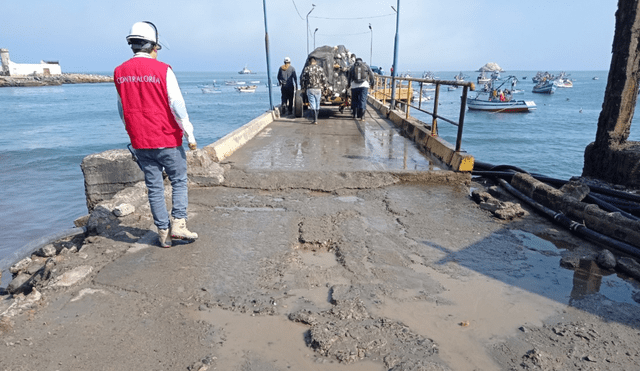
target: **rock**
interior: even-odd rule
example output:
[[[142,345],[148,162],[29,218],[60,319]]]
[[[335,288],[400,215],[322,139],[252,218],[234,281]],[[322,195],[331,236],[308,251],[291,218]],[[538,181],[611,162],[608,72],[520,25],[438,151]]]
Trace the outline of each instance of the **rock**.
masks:
[[[635,261],[633,258],[623,257],[618,260],[616,267],[622,271],[635,278],[640,280],[640,264]]]
[[[189,151],[187,154],[188,172],[188,179],[192,182],[202,186],[213,186],[221,184],[224,180],[224,169],[216,162],[214,162],[210,155],[204,150]]]
[[[632,298],[635,302],[640,303],[640,291],[637,291],[632,294]]]
[[[564,268],[571,269],[576,269],[580,264],[580,259],[579,257],[571,256],[564,256],[560,261],[560,266]]]
[[[77,283],[81,280],[88,276],[93,270],[93,266],[79,266],[70,271],[69,271],[58,277],[51,283],[50,287],[68,287],[73,285]]]
[[[31,291],[32,287],[30,283],[31,275],[21,272],[11,281],[7,287],[8,292],[14,295],[21,293],[27,293]]]
[[[57,251],[55,247],[53,245],[49,244],[36,251],[36,255],[43,257],[51,257],[56,255]]]
[[[75,220],[74,221],[74,225],[79,228],[86,226],[90,216],[88,213],[87,215],[80,217]]]
[[[31,264],[32,260],[30,257],[26,257],[10,267],[9,271],[13,274],[17,274],[28,267]]]
[[[117,206],[116,207],[113,211],[113,212],[116,216],[120,217],[132,214],[134,211],[135,213],[135,207],[132,205],[124,203]]]
[[[605,249],[605,250],[600,251],[596,259],[596,261],[602,268],[609,269],[613,269],[615,268],[617,263],[616,260],[615,256],[610,251]]]
[[[574,198],[578,200],[578,201],[582,201],[590,192],[589,186],[583,183],[576,181],[571,181],[560,187],[560,191],[565,193],[565,194]]]
[[[84,176],[86,200],[88,210],[92,211],[96,205],[102,201],[111,199],[118,192],[139,182],[144,180],[144,176],[137,163],[133,160],[130,152],[126,149],[120,150],[111,150],[86,156],[81,163],[81,168]]]

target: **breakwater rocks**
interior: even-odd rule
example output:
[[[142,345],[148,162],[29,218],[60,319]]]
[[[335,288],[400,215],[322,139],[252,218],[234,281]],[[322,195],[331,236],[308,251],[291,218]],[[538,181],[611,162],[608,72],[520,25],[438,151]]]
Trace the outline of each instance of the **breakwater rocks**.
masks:
[[[22,87],[45,86],[52,86],[66,84],[93,83],[106,83],[113,82],[113,76],[90,74],[65,73],[60,75],[49,75],[9,76],[0,76],[0,87]]]

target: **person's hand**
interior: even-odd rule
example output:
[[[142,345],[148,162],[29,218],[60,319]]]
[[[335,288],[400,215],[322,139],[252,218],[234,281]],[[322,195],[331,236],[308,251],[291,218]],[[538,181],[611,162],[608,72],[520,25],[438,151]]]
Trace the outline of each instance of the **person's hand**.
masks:
[[[195,143],[189,143],[188,145],[190,150],[196,150],[197,148],[197,143],[193,142]]]

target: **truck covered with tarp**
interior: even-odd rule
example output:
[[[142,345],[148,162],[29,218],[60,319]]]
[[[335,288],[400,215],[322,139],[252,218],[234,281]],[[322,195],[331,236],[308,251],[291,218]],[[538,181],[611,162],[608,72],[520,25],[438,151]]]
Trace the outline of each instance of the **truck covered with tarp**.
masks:
[[[351,66],[355,61],[355,56],[342,44],[337,46],[322,46],[315,49],[309,54],[305,63],[305,68],[310,64],[309,59],[313,56],[325,72],[327,83],[323,88],[322,91],[321,105],[339,105],[343,106],[348,100],[347,95],[349,90],[348,81],[348,73]],[[301,89],[296,92],[295,99],[295,113],[296,117],[302,117],[304,109],[308,106],[307,94],[305,89]]]

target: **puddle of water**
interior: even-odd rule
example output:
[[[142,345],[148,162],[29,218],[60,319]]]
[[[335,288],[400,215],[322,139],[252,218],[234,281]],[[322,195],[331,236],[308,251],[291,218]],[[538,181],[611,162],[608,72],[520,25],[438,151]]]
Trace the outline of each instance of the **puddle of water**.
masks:
[[[640,289],[635,281],[624,280],[613,272],[601,269],[594,261],[586,260],[581,260],[579,267],[573,270],[560,267],[560,254],[562,250],[553,243],[529,233],[521,231],[513,231],[522,241],[526,249],[527,261],[531,266],[531,261],[539,261],[527,270],[526,275],[535,277],[536,279],[551,282],[547,296],[568,304],[575,299],[581,299],[588,295],[598,293],[613,301],[639,305],[632,298],[633,293]]]
[[[305,344],[305,333],[309,328],[305,325],[293,322],[282,316],[254,316],[232,312],[221,309],[214,309],[209,311],[197,312],[192,312],[192,316],[199,320],[207,321],[222,333],[225,340],[220,347],[214,354],[217,358],[214,370],[241,370],[256,371],[264,368],[257,363],[270,366],[266,369],[282,370],[341,371],[381,371],[385,370],[382,364],[364,361],[357,362],[349,365],[341,364],[336,361],[317,362],[316,353]],[[247,361],[258,360],[256,364],[246,365]]]
[[[481,370],[486,371],[501,369],[486,352],[485,346],[513,335],[520,326],[540,326],[545,318],[562,310],[565,305],[520,289],[483,275],[471,272],[469,276],[462,280],[420,264],[410,266],[418,273],[422,273],[439,282],[447,289],[438,296],[442,299],[434,303],[408,300],[400,302],[386,300],[380,308],[372,310],[376,315],[401,321],[418,333],[435,341],[439,346],[439,355],[452,370],[469,371]],[[401,297],[409,297],[418,293],[405,293]]]

